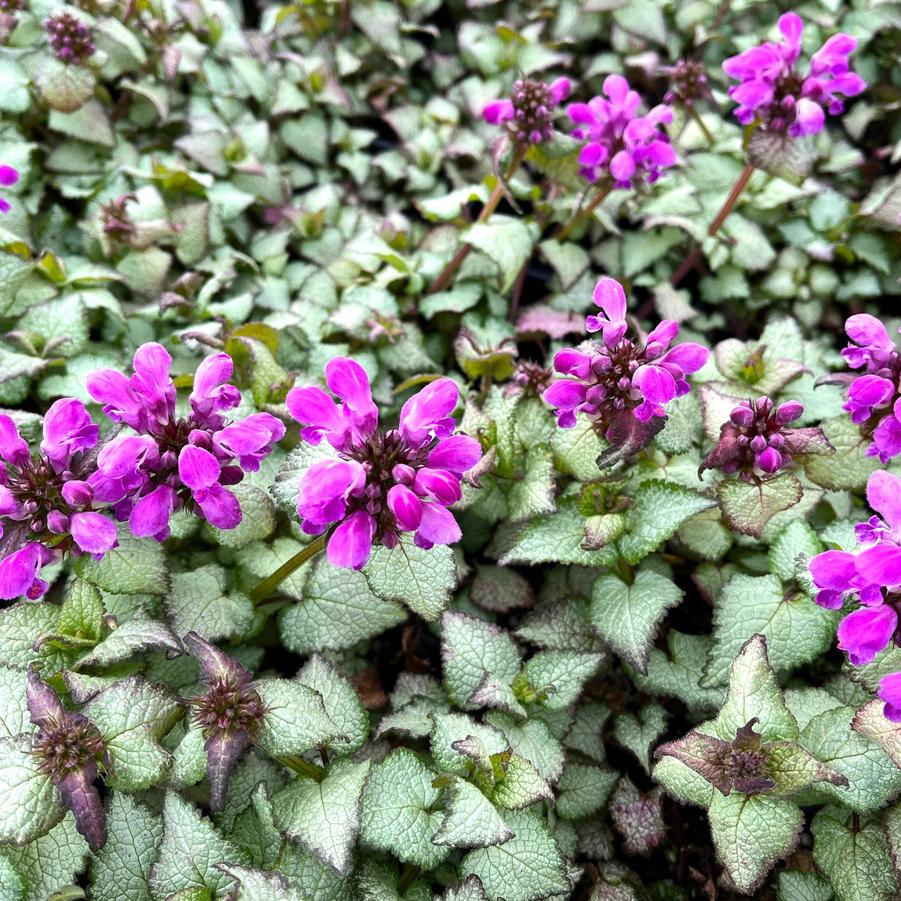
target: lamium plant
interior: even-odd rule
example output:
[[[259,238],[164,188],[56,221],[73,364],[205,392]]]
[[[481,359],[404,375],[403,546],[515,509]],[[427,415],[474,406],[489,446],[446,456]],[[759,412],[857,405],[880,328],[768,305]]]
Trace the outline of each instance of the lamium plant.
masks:
[[[242,3],[231,0],[0,0],[0,901],[736,901],[895,901],[901,894],[901,331],[896,20],[890,4],[811,3],[795,11],[754,4],[456,2]]]

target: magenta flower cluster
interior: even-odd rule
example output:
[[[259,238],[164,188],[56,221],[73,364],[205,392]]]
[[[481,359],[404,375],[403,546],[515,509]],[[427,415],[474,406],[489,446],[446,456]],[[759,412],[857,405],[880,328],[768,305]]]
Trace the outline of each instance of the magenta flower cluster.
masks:
[[[228,530],[238,525],[242,515],[237,497],[227,488],[241,481],[245,473],[256,471],[275,443],[285,435],[285,425],[270,413],[255,413],[232,422],[225,414],[242,402],[239,390],[228,383],[233,371],[233,360],[225,353],[208,356],[197,369],[186,415],[176,415],[176,389],[169,373],[172,358],[160,344],[150,343],[139,348],[134,357],[134,374],[129,377],[114,369],[97,370],[87,378],[87,390],[112,421],[127,426],[131,433],[120,434],[105,444],[97,456],[96,470],[89,479],[95,498],[111,505],[118,520],[128,520],[132,533],[138,537],[167,538],[171,514],[184,506],[196,511],[214,526]]]
[[[864,549],[856,553],[838,550],[828,550],[811,559],[809,569],[817,590],[815,601],[828,609],[841,609],[847,601],[860,605],[843,618],[838,628],[839,649],[846,650],[853,665],[867,664],[891,643],[901,644],[898,613],[901,608],[901,478],[884,471],[878,471],[869,478],[867,489],[868,504],[877,513],[856,527],[856,537]],[[880,695],[886,703],[886,717],[901,723],[901,672],[882,678]]]
[[[851,415],[852,421],[860,426],[865,436],[871,439],[867,454],[878,457],[882,463],[887,463],[901,452],[901,357],[885,326],[879,319],[867,314],[855,314],[846,321],[845,328],[851,342],[841,353],[851,368],[865,371],[861,375],[851,378],[844,407]]]
[[[40,570],[65,555],[90,554],[98,559],[117,545],[116,520],[127,521],[134,536],[165,539],[171,514],[186,507],[221,529],[233,529],[242,519],[239,501],[229,488],[258,467],[285,432],[284,424],[269,413],[257,413],[232,421],[224,414],[241,403],[240,391],[228,383],[234,365],[227,354],[214,354],[199,364],[185,415],[176,415],[176,390],[169,373],[172,358],[160,344],[148,343],[136,350],[133,376],[108,368],[89,374],[86,388],[120,430],[98,447],[100,430],[81,401],[69,397],[56,401],[45,414],[40,450],[33,453],[9,416],[0,417],[0,598],[40,598],[49,587]]]
[[[551,139],[553,135],[553,117],[555,109],[569,95],[571,87],[569,79],[559,78],[552,83],[519,79],[514,84],[511,97],[494,100],[484,107],[483,116],[486,122],[497,125],[503,124],[521,144],[537,144]]]
[[[0,415],[0,532],[4,547],[15,548],[0,560],[0,598],[9,599],[24,596],[34,600],[44,594],[48,586],[40,577],[40,570],[58,554],[67,551],[76,555],[88,553],[98,558],[117,544],[117,530],[113,521],[95,508],[94,491],[85,479],[88,454],[98,443],[99,430],[83,404],[76,399],[65,398],[54,402],[44,417],[42,441],[38,452],[32,453],[10,416]]]
[[[340,403],[320,387],[293,388],[286,401],[292,416],[302,424],[301,440],[318,446],[324,437],[337,454],[335,458],[314,463],[301,479],[297,508],[305,533],[318,536],[337,523],[328,540],[327,557],[333,565],[358,569],[368,561],[374,544],[395,547],[401,533],[413,533],[415,544],[422,548],[457,543],[462,533],[449,507],[461,498],[461,477],[481,458],[481,446],[475,438],[453,434],[456,427],[452,414],[458,403],[458,386],[447,377],[430,383],[403,404],[397,428],[381,429],[368,378],[361,365],[348,358],[336,358],[327,363],[325,377],[327,386]]]
[[[567,378],[554,382],[542,395],[555,410],[560,428],[575,427],[577,414],[581,414],[599,423],[605,432],[619,415],[627,411],[642,422],[666,415],[666,404],[690,391],[686,376],[699,370],[708,359],[709,353],[703,346],[688,342],[669,347],[679,331],[678,323],[665,319],[642,342],[627,337],[626,298],[622,286],[612,278],[602,277],[595,286],[594,301],[603,313],[586,317],[587,332],[601,334],[602,340],[585,349],[564,349],[554,356],[554,369]]]
[[[656,106],[643,116],[638,113],[643,100],[622,75],[610,75],[603,82],[603,96],[596,96],[587,103],[572,103],[566,111],[576,126],[573,130],[573,136],[585,142],[579,156],[582,175],[593,183],[601,178],[609,179],[614,188],[631,188],[636,181],[652,183],[658,179],[661,171],[676,164],[677,158],[666,134],[660,127],[672,121],[672,110],[664,104]]]
[[[738,473],[743,480],[749,482],[759,481],[760,476],[772,475],[791,464],[795,455],[834,450],[819,427],[791,428],[790,424],[803,415],[804,407],[799,401],[788,401],[777,406],[767,396],[754,400],[743,401],[732,410],[729,421],[721,426],[720,438],[716,446],[700,465],[700,473],[707,469],[717,469],[727,474]]]
[[[729,89],[729,95],[739,104],[734,114],[741,124],[748,125],[756,119],[769,131],[794,137],[817,134],[824,126],[826,113],[839,116],[844,110],[843,98],[855,96],[863,92],[867,84],[860,76],[850,71],[848,57],[856,46],[856,40],[842,32],[831,37],[811,56],[809,70],[805,73],[798,69],[804,23],[796,13],[786,13],[780,17],[778,24],[784,40],[778,43],[764,42],[726,60],[722,66],[726,74],[740,82]]]

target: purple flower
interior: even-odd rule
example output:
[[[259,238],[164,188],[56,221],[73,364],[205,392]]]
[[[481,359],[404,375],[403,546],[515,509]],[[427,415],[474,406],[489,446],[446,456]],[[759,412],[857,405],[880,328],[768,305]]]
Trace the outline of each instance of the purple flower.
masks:
[[[728,89],[730,96],[739,104],[734,114],[742,125],[748,125],[756,119],[769,131],[793,136],[814,135],[823,129],[826,113],[839,116],[844,110],[843,97],[857,96],[867,85],[861,77],[850,71],[848,57],[856,46],[856,39],[844,34],[833,35],[811,58],[807,75],[798,70],[803,22],[796,13],[786,13],[780,17],[778,25],[785,41],[779,43],[765,42],[726,60],[722,65],[726,74],[741,83]]]
[[[5,165],[0,165],[0,186],[7,187],[16,184],[20,177],[19,173],[15,168]],[[8,201],[4,198],[0,196],[0,213],[5,213],[9,211],[11,207]]]
[[[82,714],[66,710],[52,688],[40,679],[30,668],[27,675],[26,694],[31,721],[38,727],[33,746],[33,752],[37,759],[39,770],[51,779],[57,789],[62,803],[73,812],[77,829],[86,839],[91,849],[96,852],[105,845],[107,837],[105,814],[99,793],[94,783],[99,774],[98,763],[108,769],[110,764],[104,741],[96,726]]]
[[[852,421],[860,426],[864,436],[872,440],[866,454],[878,457],[882,463],[887,463],[901,452],[901,356],[882,322],[869,314],[855,314],[846,321],[845,330],[852,342],[841,353],[852,369],[864,369],[864,374],[854,378],[837,376],[836,379],[847,378],[850,382],[844,407],[851,415]]]
[[[87,389],[109,418],[128,427],[137,434],[120,434],[104,445],[97,457],[97,469],[88,482],[96,497],[113,505],[118,519],[128,520],[132,533],[138,537],[153,536],[162,541],[168,534],[170,514],[184,506],[194,510],[218,528],[233,529],[242,519],[237,497],[226,487],[240,482],[245,472],[255,471],[286,431],[283,423],[269,413],[256,413],[232,422],[224,414],[241,403],[240,391],[228,383],[234,367],[228,354],[215,354],[203,360],[197,369],[187,415],[180,417],[175,412],[176,390],[169,373],[172,358],[160,344],[151,343],[141,346],[134,355],[134,374],[129,377],[113,369],[97,370],[87,378]]]
[[[846,616],[839,625],[837,633],[839,639],[838,647],[848,652],[851,662],[857,666],[867,664],[893,640],[898,622],[897,612],[891,607],[884,604],[872,607],[862,607]]]
[[[866,664],[891,643],[901,645],[898,612],[901,608],[901,478],[880,470],[869,477],[867,488],[868,503],[877,513],[855,527],[858,540],[867,546],[858,554],[830,549],[810,560],[809,569],[818,591],[815,602],[830,609],[841,609],[846,598],[856,598],[862,605],[843,619],[838,628],[839,647],[847,651],[854,666]],[[882,678],[879,695],[885,702],[885,716],[896,722],[901,722],[901,672]]]
[[[789,428],[789,424],[802,415],[804,407],[799,401],[789,401],[776,407],[768,397],[743,402],[733,409],[729,421],[721,426],[720,438],[716,446],[700,465],[699,474],[708,469],[718,469],[727,474],[740,473],[743,480],[750,482],[758,480],[760,475],[772,475],[790,464],[797,454],[833,452],[834,449],[820,428]]]
[[[884,711],[885,717],[894,723],[901,723],[901,671],[884,676],[881,680],[878,695],[885,702]]]
[[[582,175],[592,182],[608,177],[614,188],[631,188],[634,181],[656,182],[662,169],[675,165],[678,158],[661,126],[671,121],[672,111],[667,105],[658,105],[644,116],[636,114],[641,102],[639,94],[630,88],[625,78],[619,75],[610,75],[604,80],[603,91],[606,97],[596,96],[587,103],[572,103],[566,111],[577,127],[572,131],[573,136],[586,142],[579,156]]]
[[[519,143],[537,144],[551,139],[554,133],[553,118],[555,108],[569,95],[571,87],[568,78],[558,78],[552,83],[522,79],[516,81],[510,98],[498,99],[487,104],[483,111],[484,121],[496,125],[503,124]]]
[[[92,38],[91,30],[75,16],[68,12],[63,12],[47,18],[44,24],[50,46],[59,61],[66,64],[82,64],[97,51]]]
[[[187,700],[194,709],[194,722],[201,727],[207,753],[207,772],[211,788],[210,808],[215,811],[223,810],[230,776],[234,767],[256,738],[266,711],[261,698],[252,684],[252,674],[239,663],[203,639],[193,631],[185,636],[184,643],[200,665],[205,693]]]
[[[713,94],[709,87],[705,68],[703,63],[697,60],[687,59],[680,59],[672,66],[663,68],[663,74],[669,77],[670,81],[669,87],[664,97],[664,102],[671,106],[677,104],[687,108],[695,106],[700,100],[713,100]]]
[[[24,596],[35,600],[44,594],[48,586],[40,577],[41,568],[63,553],[88,553],[99,559],[118,543],[115,522],[93,508],[97,499],[85,479],[87,475],[85,453],[97,444],[99,432],[81,401],[64,397],[51,405],[44,418],[42,440],[39,453],[33,455],[10,416],[0,415],[0,533],[5,548],[11,548],[0,561],[0,598],[11,599]]]
[[[337,453],[337,459],[317,462],[301,477],[298,506],[304,532],[321,535],[332,523],[339,523],[328,540],[327,555],[333,565],[358,569],[368,561],[374,543],[394,547],[401,532],[413,532],[416,545],[427,549],[436,544],[453,544],[461,538],[460,529],[448,507],[461,498],[460,477],[481,459],[481,446],[475,438],[453,434],[457,424],[451,415],[458,404],[458,387],[447,377],[430,383],[403,404],[397,429],[379,428],[379,412],[371,397],[370,382],[362,366],[349,358],[335,358],[326,365],[326,385],[341,403],[319,387],[293,388],[286,400],[292,416],[303,425],[301,438],[314,446],[325,438]]]
[[[598,422],[606,433],[615,419],[626,410],[643,423],[665,415],[665,405],[690,391],[685,376],[701,369],[710,353],[699,344],[685,343],[669,348],[679,329],[675,321],[665,320],[649,334],[643,346],[626,335],[626,299],[622,286],[612,278],[604,277],[596,285],[593,298],[603,314],[587,316],[586,331],[601,333],[602,341],[594,343],[588,350],[565,349],[555,354],[554,367],[559,374],[572,377],[554,382],[543,394],[544,399],[554,407],[560,428],[573,428],[576,422],[578,412]]]

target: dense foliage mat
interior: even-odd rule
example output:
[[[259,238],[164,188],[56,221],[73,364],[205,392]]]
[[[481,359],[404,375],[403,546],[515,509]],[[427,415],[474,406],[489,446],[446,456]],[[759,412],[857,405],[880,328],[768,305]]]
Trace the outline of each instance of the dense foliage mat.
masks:
[[[901,895],[901,366],[899,300],[901,5],[813,0],[788,13],[764,3],[648,0],[259,0],[0,0],[0,901],[431,901],[494,901],[767,898],[789,901],[888,901]]]

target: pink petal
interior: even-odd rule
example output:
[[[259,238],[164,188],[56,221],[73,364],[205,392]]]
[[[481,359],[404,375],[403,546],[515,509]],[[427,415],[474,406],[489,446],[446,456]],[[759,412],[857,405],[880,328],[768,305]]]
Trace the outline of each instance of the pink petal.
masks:
[[[193,445],[188,445],[181,450],[178,460],[179,477],[184,485],[194,490],[209,488],[218,481],[221,471],[220,463],[211,452]]]
[[[21,437],[14,421],[8,415],[0,414],[0,457],[15,466],[20,467],[30,460],[30,452],[28,444]]]
[[[88,511],[72,514],[70,532],[75,542],[81,550],[87,553],[100,556],[117,545],[117,530],[115,525],[111,520],[97,512]]]
[[[0,563],[0,598],[8,600],[25,597],[35,600],[46,592],[48,585],[38,577],[41,567],[52,560],[52,553],[41,544],[32,542],[5,557]]]
[[[876,471],[869,478],[867,485],[867,499],[870,507],[882,515],[883,519],[894,529],[901,529],[901,478],[886,471]]]
[[[436,544],[443,545],[449,545],[458,542],[462,536],[460,529],[452,513],[445,507],[436,503],[425,503],[422,510],[422,520],[416,535],[417,544],[426,548]]]
[[[556,105],[560,103],[568,97],[571,91],[571,83],[569,79],[565,77],[560,77],[551,84],[549,92],[551,101]]]
[[[129,517],[129,525],[132,532],[136,537],[154,537],[160,539],[168,534],[170,517],[177,504],[177,496],[174,490],[168,486],[161,486],[139,500],[135,505]]]
[[[603,310],[611,322],[624,320],[627,308],[627,299],[622,285],[614,279],[606,276],[599,279],[594,289],[593,295],[594,303]]]
[[[482,448],[480,443],[477,439],[464,435],[457,435],[440,440],[431,451],[427,459],[429,466],[439,469],[445,469],[461,475],[478,463],[482,456]]]
[[[415,493],[405,486],[401,485],[395,485],[387,492],[387,504],[396,517],[399,528],[404,531],[414,531],[419,527],[422,516],[422,503]]]
[[[328,541],[327,550],[327,558],[333,566],[356,569],[362,568],[369,559],[376,525],[374,518],[366,511],[357,511],[335,529]]]
[[[484,107],[482,115],[486,122],[495,125],[511,120],[514,115],[514,110],[512,102],[508,99],[498,99],[489,103]]]
[[[0,165],[0,185],[7,187],[13,185],[19,180],[20,174],[15,168],[5,165]]]
[[[227,530],[235,528],[242,521],[242,513],[238,499],[234,494],[217,483],[208,488],[204,488],[194,492],[194,499],[200,508],[205,519],[212,525],[218,528]]]
[[[434,437],[441,438],[449,436],[457,425],[450,415],[458,404],[459,390],[455,382],[448,378],[442,378],[428,384],[404,403],[399,418],[399,431],[417,446],[427,439]]]
[[[440,469],[423,468],[418,470],[414,482],[413,489],[421,497],[430,498],[448,507],[462,498],[462,492],[460,486],[459,476]]]
[[[372,400],[369,378],[362,366],[350,358],[339,357],[328,361],[325,372],[326,382],[331,391],[342,400],[354,416],[355,422],[360,423],[377,420],[378,411]]]

